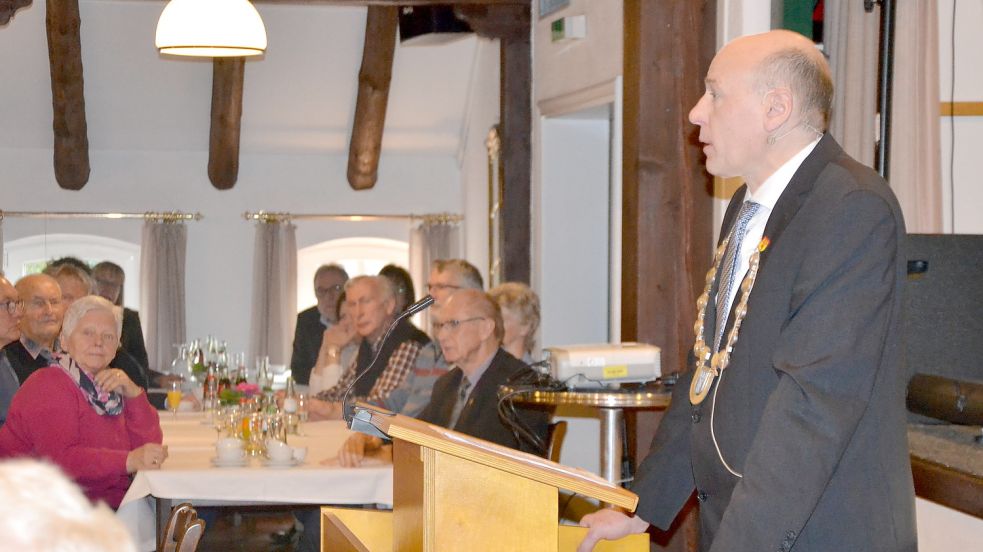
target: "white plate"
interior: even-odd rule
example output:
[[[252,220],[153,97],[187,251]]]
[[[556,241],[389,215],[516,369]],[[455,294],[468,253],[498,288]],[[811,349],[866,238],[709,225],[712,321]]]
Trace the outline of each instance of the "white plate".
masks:
[[[245,467],[248,463],[248,458],[244,457],[230,460],[221,459],[217,457],[213,457],[211,461],[212,464],[217,467]]]
[[[264,467],[275,468],[286,468],[293,467],[301,463],[292,458],[285,460],[274,460],[266,458],[262,458],[262,463]]]

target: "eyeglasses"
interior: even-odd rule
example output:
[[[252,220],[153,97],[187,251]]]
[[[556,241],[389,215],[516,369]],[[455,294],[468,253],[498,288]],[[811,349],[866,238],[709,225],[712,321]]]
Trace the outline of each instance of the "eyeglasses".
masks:
[[[458,320],[453,319],[442,322],[434,322],[433,327],[435,333],[440,332],[442,329],[455,330],[462,324],[469,322],[480,320],[484,320],[487,318],[481,317],[473,317],[468,319]]]
[[[22,312],[24,307],[24,302],[21,300],[8,300],[0,303],[0,309],[5,309],[8,314],[12,316],[16,314],[20,311]]]
[[[337,293],[341,292],[344,288],[344,284],[337,284],[332,286],[326,287],[319,287],[315,288],[315,296],[320,299],[330,293]]]
[[[442,284],[440,283],[436,284],[432,284],[428,283],[427,286],[428,292],[432,293],[435,291],[442,291],[448,289],[460,289],[463,287],[458,285],[446,284]]]

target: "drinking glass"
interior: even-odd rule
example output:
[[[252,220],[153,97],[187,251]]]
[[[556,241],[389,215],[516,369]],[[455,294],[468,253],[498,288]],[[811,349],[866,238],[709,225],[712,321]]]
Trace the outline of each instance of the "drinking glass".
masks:
[[[172,412],[173,418],[176,419],[176,415],[180,406],[181,401],[183,397],[183,394],[180,381],[172,381],[166,395],[166,403],[168,410]]]
[[[308,421],[308,408],[309,402],[307,393],[299,393],[296,398],[297,402],[297,408],[296,412],[299,417],[300,422],[304,423]]]

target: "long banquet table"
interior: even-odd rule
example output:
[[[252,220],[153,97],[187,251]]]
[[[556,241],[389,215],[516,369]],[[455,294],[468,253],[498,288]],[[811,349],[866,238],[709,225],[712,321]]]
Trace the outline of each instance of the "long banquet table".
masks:
[[[392,504],[392,465],[377,463],[351,469],[321,462],[335,457],[340,446],[351,432],[340,421],[310,422],[302,425],[300,435],[287,437],[290,445],[309,447],[304,464],[288,468],[267,468],[260,459],[252,459],[246,467],[218,468],[212,465],[216,432],[201,413],[179,413],[175,419],[170,413],[161,412],[161,424],[169,455],[160,470],[138,471],[116,515],[127,525],[141,551],[156,549],[157,514],[154,507],[157,501],[187,501],[201,505],[308,504]]]

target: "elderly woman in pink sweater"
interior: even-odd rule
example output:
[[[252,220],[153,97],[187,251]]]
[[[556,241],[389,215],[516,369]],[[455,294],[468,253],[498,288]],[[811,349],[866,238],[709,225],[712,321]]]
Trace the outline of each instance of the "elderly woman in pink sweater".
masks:
[[[122,310],[99,296],[87,296],[74,302],[65,314],[61,336],[61,345],[67,353],[60,356],[56,364],[37,371],[28,378],[13,398],[6,423],[0,430],[0,456],[29,456],[48,459],[57,464],[80,485],[90,499],[103,501],[113,508],[118,507],[130,484],[131,474],[139,470],[158,469],[167,456],[156,410],[149,404],[145,392],[122,371],[108,366],[118,347],[122,321]]]

